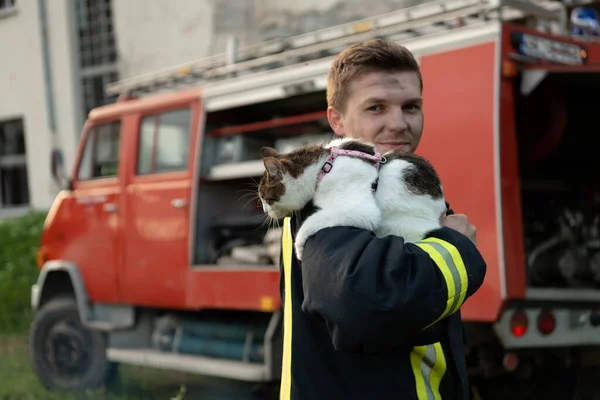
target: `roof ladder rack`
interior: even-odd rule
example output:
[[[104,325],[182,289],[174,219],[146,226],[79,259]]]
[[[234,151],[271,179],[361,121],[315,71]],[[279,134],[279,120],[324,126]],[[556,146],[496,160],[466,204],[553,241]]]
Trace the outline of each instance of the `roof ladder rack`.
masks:
[[[272,40],[241,48],[231,47],[236,54],[223,53],[207,57],[184,64],[111,83],[105,86],[107,95],[130,96],[159,90],[184,84],[212,82],[246,74],[304,62],[333,55],[350,44],[378,37],[399,41],[420,36],[435,30],[448,30],[475,23],[479,23],[492,19],[512,19],[530,15],[541,18],[553,19],[565,24],[566,16],[563,6],[558,2],[547,0],[542,1],[524,0],[437,0],[364,19],[291,37]],[[237,60],[233,64],[230,60]]]

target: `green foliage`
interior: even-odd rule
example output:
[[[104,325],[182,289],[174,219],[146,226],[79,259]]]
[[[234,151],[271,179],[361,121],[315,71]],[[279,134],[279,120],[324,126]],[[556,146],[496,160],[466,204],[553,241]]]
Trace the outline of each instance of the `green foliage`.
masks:
[[[29,324],[31,312],[30,301],[31,285],[36,282],[39,271],[36,264],[36,253],[39,247],[43,224],[46,214],[45,212],[32,212],[24,216],[0,222],[0,291],[2,300],[0,304],[0,333],[5,333],[23,332]]]

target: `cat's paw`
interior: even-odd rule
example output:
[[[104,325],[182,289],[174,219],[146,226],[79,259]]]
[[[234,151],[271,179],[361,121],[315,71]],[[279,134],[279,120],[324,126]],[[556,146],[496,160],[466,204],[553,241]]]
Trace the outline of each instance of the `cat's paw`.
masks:
[[[296,258],[300,261],[302,260],[302,256],[304,247],[303,244],[296,242],[294,245]]]

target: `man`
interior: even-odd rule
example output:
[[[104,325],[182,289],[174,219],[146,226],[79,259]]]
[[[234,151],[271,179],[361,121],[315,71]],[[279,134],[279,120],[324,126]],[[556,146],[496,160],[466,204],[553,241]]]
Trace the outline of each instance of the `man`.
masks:
[[[459,308],[482,284],[487,266],[475,246],[476,231],[464,215],[444,215],[442,228],[431,233],[429,239],[417,244],[405,243],[403,238],[395,236],[376,238],[371,231],[343,226],[323,229],[307,240],[301,264],[293,253],[293,236],[301,224],[302,217],[285,218],[282,244],[282,297],[284,304],[284,347],[280,399],[345,399],[407,399],[468,399],[464,343]],[[418,65],[410,52],[403,47],[384,40],[375,40],[350,47],[338,55],[330,69],[327,91],[329,122],[336,135],[364,139],[374,143],[380,153],[397,148],[411,154],[418,146],[423,128],[422,80]]]

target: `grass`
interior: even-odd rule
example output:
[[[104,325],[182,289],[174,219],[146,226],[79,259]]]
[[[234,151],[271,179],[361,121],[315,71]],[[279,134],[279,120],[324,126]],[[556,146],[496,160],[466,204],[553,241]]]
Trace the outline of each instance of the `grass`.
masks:
[[[121,366],[120,377],[120,384],[110,390],[101,389],[84,393],[68,394],[47,391],[42,385],[33,371],[29,359],[27,341],[26,337],[20,335],[0,336],[0,400],[131,400],[135,399],[152,400],[183,400],[199,398],[203,400],[236,398],[245,399],[252,399],[250,387],[236,382],[234,383],[181,373],[139,367]]]
[[[28,328],[33,316],[30,305],[30,287],[37,279],[39,272],[36,265],[36,253],[39,245],[45,213],[33,212],[22,217],[0,222],[0,273],[0,400],[127,400],[140,399],[144,400],[233,399],[254,399],[265,398],[253,391],[254,386],[244,383],[156,369],[121,365],[119,369],[119,384],[109,390],[97,390],[84,393],[68,394],[47,391],[35,374],[30,363],[27,339]]]

